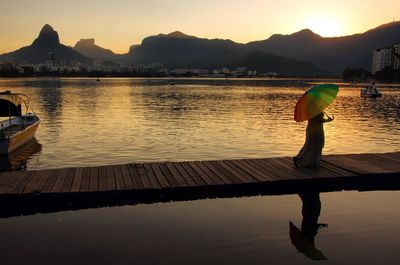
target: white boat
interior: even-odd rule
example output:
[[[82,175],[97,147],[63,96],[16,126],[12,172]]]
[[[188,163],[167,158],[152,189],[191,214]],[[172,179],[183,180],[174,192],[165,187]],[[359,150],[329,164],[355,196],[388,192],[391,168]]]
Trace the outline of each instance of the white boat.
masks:
[[[17,93],[11,93],[9,90],[4,92],[0,92],[0,117],[8,117],[0,122],[0,154],[6,154],[11,152],[33,139],[40,122],[39,118],[36,115],[30,105],[29,99],[26,95]],[[24,115],[22,110],[26,113]]]
[[[374,98],[381,97],[382,95],[382,94],[374,84],[370,85],[369,85],[365,88],[361,90],[361,96],[364,97],[369,97]]]

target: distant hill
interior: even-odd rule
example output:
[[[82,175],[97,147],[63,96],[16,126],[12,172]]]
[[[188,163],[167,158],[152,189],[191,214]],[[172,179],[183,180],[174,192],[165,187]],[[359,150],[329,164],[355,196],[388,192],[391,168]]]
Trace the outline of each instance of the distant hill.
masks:
[[[178,31],[168,34],[161,34],[145,38],[140,46],[136,47],[127,54],[126,61],[129,64],[138,64],[149,65],[158,63],[168,68],[195,68],[212,69],[226,67],[246,67],[249,69],[264,72],[273,71],[286,74],[314,75],[323,72],[311,64],[294,60],[281,56],[276,56],[263,52],[259,52],[247,51],[245,45],[234,42],[230,40],[197,38],[197,37],[187,35]]]
[[[81,63],[90,64],[93,60],[79,53],[71,48],[64,45],[60,43],[58,34],[50,25],[46,24],[41,30],[37,39],[35,39],[31,45],[24,47],[12,52],[0,55],[0,62],[9,62],[19,64],[24,61],[28,63],[38,64],[43,63],[50,59],[49,53],[52,53],[55,60],[55,62],[65,61],[68,64],[77,63]]]
[[[103,48],[95,44],[95,39],[91,38],[93,39],[82,39],[75,44],[74,49],[83,55],[90,58],[97,59],[109,59],[114,57],[115,53],[108,49]]]
[[[369,69],[371,68],[373,50],[384,47],[400,44],[400,22],[392,22],[394,23],[385,24],[361,34],[340,37],[324,38],[307,29],[290,35],[284,35],[276,34],[265,40],[261,41],[252,42],[245,45],[249,51],[254,51],[258,50],[299,60],[311,62],[320,68],[335,73],[340,73],[347,67],[359,67]]]
[[[320,76],[326,74],[325,72],[318,68],[314,65],[310,63],[299,61],[294,60],[286,57],[278,56],[263,52],[259,51],[254,51],[256,52],[251,52],[236,60],[230,65],[233,67],[245,67],[249,69],[256,70],[258,73],[275,72],[286,75],[307,76]]]
[[[200,68],[212,65],[204,61],[203,58],[213,57],[214,56],[222,51],[227,50],[233,54],[236,55],[241,52],[240,48],[242,45],[229,40],[222,40],[218,39],[212,40],[199,38],[187,35],[180,32],[174,32],[170,34],[161,34],[145,38],[140,45],[131,50],[126,56],[127,63],[148,65],[154,63],[160,63],[169,68],[183,68],[181,67]]]

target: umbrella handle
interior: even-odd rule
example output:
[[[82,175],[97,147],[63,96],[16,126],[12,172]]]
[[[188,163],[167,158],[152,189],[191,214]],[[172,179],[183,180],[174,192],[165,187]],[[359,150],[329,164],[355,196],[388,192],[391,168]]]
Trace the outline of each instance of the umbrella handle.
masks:
[[[333,114],[331,118],[326,112],[323,112],[325,116],[326,115],[329,119],[334,120],[334,118]]]

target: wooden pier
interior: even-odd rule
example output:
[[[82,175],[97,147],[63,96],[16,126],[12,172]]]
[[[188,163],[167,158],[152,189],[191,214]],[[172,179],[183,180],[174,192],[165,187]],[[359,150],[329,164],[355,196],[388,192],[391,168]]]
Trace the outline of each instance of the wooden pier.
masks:
[[[209,161],[136,163],[120,165],[22,171],[6,172],[0,173],[0,216],[7,216],[65,209],[74,209],[112,205],[207,198],[244,196],[262,194],[292,194],[307,190],[322,191],[329,191],[347,189],[400,189],[400,152],[393,153],[338,155],[328,155],[323,157],[320,169],[295,168],[290,157],[276,158]]]

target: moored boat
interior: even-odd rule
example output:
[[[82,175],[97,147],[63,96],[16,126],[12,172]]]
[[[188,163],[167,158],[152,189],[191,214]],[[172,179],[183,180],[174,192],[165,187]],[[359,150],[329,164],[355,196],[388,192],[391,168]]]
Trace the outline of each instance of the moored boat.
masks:
[[[36,115],[30,105],[29,99],[26,95],[17,93],[11,93],[9,90],[4,92],[0,92],[0,117],[8,117],[0,122],[0,154],[6,154],[11,152],[33,139],[40,122],[39,118]],[[22,113],[24,109],[25,114]]]

